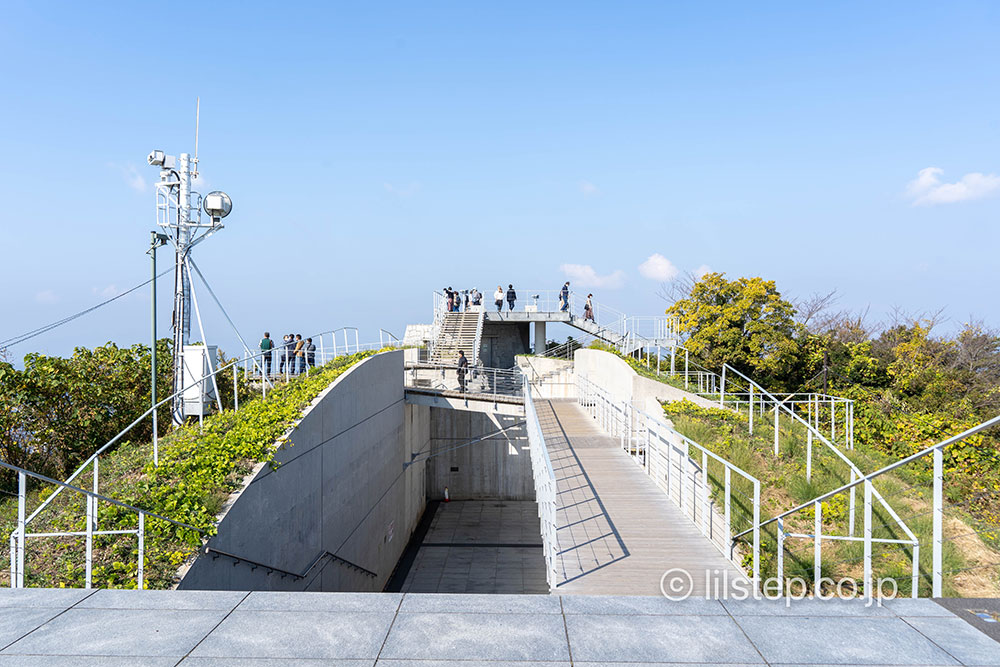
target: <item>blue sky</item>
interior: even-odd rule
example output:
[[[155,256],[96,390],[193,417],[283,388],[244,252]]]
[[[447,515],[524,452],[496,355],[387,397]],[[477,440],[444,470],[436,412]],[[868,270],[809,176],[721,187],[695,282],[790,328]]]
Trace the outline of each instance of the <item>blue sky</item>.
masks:
[[[944,309],[952,327],[972,316],[1000,325],[996,259],[1000,233],[1000,5],[991,2],[769,3],[237,3],[44,3],[13,0],[0,20],[0,188],[3,261],[0,265],[0,340],[58,319],[148,278],[147,237],[154,224],[153,169],[144,162],[149,150],[193,151],[195,97],[201,96],[201,191],[225,189],[236,206],[224,231],[197,248],[195,257],[244,334],[256,340],[262,329],[308,333],[353,324],[371,341],[381,326],[400,335],[406,323],[430,320],[431,290],[446,285],[486,288],[511,282],[525,290],[559,287],[570,269],[576,285],[631,315],[663,312],[656,288],[671,267],[770,277],[790,298],[838,289],[842,308],[869,308],[874,322],[895,306],[914,312]],[[148,340],[149,301],[145,290],[11,351],[68,354],[74,345]],[[230,348],[233,335],[202,294],[208,334]],[[169,327],[169,280],[162,281],[160,331]],[[670,261],[644,273],[638,269],[654,253]]]

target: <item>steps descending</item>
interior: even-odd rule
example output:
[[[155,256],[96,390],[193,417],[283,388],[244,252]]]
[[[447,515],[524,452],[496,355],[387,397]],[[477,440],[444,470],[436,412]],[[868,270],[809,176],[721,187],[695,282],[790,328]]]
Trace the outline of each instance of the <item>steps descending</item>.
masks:
[[[470,365],[474,365],[478,360],[478,349],[482,326],[483,312],[467,312],[446,313],[442,322],[439,333],[430,356],[430,362],[453,365],[457,364],[459,350],[464,351]]]

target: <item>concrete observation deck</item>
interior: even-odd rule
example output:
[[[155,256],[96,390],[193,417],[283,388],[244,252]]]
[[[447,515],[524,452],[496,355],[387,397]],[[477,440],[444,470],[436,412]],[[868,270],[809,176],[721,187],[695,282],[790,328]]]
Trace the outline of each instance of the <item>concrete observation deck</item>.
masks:
[[[663,598],[604,596],[455,595],[209,591],[146,591],[55,589],[2,590],[0,596],[0,665],[98,665],[107,666],[328,665],[404,667],[534,665],[552,666],[629,664],[718,665],[996,665],[1000,660],[1000,645],[932,600],[898,600],[867,608],[862,601],[779,601],[757,600],[727,601],[692,599],[674,603]]]

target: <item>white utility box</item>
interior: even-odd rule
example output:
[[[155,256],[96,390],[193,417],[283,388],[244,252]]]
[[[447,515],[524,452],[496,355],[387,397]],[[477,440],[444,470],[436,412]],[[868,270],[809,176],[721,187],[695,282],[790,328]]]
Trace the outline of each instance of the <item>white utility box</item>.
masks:
[[[217,346],[193,345],[185,345],[183,353],[183,394],[184,416],[201,416],[207,414],[210,405],[216,401],[215,386],[211,378],[207,378],[199,384],[199,380],[217,369]]]

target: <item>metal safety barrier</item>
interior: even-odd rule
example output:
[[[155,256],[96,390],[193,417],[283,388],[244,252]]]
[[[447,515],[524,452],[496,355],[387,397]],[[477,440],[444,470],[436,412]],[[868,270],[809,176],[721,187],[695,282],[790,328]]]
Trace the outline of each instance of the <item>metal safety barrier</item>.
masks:
[[[557,564],[559,551],[556,520],[557,506],[557,484],[554,471],[532,398],[531,384],[525,378],[523,391],[524,397],[526,430],[527,430],[536,499],[546,567],[546,579],[551,592],[558,585]]]
[[[577,379],[578,403],[596,420],[601,429],[620,440],[621,446],[657,485],[728,559],[742,568],[742,558],[731,548],[734,529],[734,519],[751,532],[752,578],[755,588],[759,585],[760,547],[760,483],[758,479],[670,427],[662,421],[627,402],[615,400],[608,392],[579,373]],[[722,514],[718,515],[713,495],[721,496]],[[722,475],[713,475],[710,468],[714,465]]]

